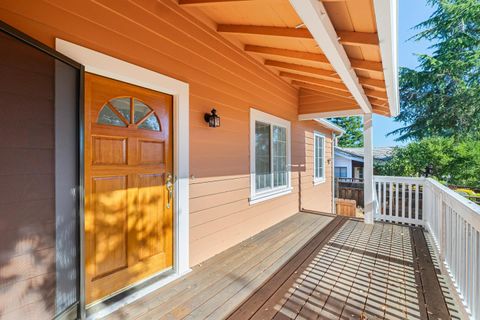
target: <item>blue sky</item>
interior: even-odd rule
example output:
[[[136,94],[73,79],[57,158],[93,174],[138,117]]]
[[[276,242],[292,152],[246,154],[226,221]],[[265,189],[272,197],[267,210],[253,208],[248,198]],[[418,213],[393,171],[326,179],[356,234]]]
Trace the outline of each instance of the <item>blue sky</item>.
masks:
[[[415,54],[428,52],[428,43],[424,41],[417,42],[412,40],[406,41],[417,32],[411,28],[427,19],[433,12],[433,8],[428,5],[425,0],[398,0],[399,4],[398,31],[398,58],[399,66],[403,66],[411,68],[415,68],[418,64]],[[402,124],[396,122],[392,119],[381,116],[374,115],[374,147],[400,145],[400,143],[394,141],[395,137],[391,136],[387,137],[386,134],[398,128],[402,127]]]

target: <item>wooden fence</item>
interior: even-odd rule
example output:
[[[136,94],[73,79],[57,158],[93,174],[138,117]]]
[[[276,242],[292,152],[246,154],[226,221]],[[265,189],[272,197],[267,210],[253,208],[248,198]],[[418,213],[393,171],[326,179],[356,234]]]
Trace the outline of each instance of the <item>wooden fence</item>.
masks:
[[[363,208],[364,206],[364,188],[363,179],[356,179],[338,178],[336,180],[335,197],[342,199],[355,200],[357,206]]]

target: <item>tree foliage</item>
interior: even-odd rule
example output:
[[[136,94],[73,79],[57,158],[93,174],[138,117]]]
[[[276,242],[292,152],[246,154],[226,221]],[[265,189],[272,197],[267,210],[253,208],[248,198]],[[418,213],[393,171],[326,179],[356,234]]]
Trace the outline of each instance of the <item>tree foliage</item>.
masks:
[[[431,166],[433,170],[432,176],[438,180],[451,184],[475,187],[480,187],[480,141],[468,138],[460,142],[451,137],[432,137],[413,142],[404,147],[397,147],[394,151],[392,159],[382,164],[377,164],[375,169],[376,174],[392,176],[421,176],[425,174],[425,170],[427,166]]]
[[[362,118],[357,116],[350,116],[352,117],[333,118],[328,120],[346,130],[339,140],[339,147],[363,147],[364,143],[363,138],[363,125]]]
[[[389,133],[399,135],[398,141],[421,139],[425,137],[439,136],[460,138],[469,135],[479,136],[480,128],[480,0],[428,0],[436,9],[430,18],[415,27],[420,32],[412,38],[416,40],[426,39],[433,43],[431,55],[423,54],[418,56],[419,64],[418,69],[400,68],[400,97],[401,111],[396,120],[402,122],[406,126]]]

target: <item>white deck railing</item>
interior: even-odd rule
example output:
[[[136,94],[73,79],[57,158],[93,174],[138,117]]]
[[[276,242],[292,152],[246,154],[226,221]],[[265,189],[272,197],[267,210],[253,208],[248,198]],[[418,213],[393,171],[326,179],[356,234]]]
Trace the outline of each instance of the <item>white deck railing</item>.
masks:
[[[377,207],[375,218],[381,221],[403,223],[413,225],[424,225],[423,214],[423,191],[425,182],[425,178],[396,177],[376,176],[374,177],[375,187],[374,191],[376,195]]]
[[[480,206],[467,199],[432,179],[421,178],[374,176],[377,205],[375,216],[377,220],[424,226],[430,233],[434,240],[444,268],[448,273],[455,288],[466,309],[472,319],[480,319]]]

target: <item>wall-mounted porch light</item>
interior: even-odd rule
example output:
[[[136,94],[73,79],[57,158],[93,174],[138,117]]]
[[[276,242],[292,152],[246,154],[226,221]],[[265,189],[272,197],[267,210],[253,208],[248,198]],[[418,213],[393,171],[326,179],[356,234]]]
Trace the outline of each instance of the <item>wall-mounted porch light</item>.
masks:
[[[205,121],[210,125],[208,126],[214,128],[216,127],[220,127],[220,117],[215,113],[217,112],[216,109],[212,109],[210,115],[209,113],[205,113],[204,117]]]

